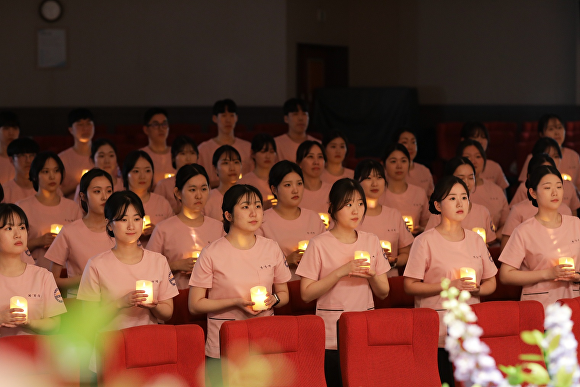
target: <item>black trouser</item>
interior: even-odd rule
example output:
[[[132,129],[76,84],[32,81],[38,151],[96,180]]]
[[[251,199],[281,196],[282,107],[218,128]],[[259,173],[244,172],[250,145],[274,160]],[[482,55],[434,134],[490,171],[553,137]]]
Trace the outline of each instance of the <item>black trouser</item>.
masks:
[[[337,350],[325,350],[325,355],[324,368],[327,387],[342,387],[342,383],[340,362],[339,351]]]
[[[438,367],[440,378],[441,383],[447,383],[450,387],[454,387],[453,365],[449,359],[449,355],[445,348],[438,348]]]

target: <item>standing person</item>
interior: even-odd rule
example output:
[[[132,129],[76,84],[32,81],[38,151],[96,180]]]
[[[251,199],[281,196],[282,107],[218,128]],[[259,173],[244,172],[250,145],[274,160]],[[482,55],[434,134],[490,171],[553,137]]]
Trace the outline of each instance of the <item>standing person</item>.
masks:
[[[522,286],[521,300],[535,300],[540,302],[545,308],[559,299],[577,297],[580,274],[575,271],[579,264],[580,246],[576,241],[580,240],[580,219],[574,216],[560,215],[559,210],[563,195],[563,180],[558,170],[552,166],[541,166],[533,170],[527,183],[529,199],[538,210],[537,214],[516,227],[498,260],[503,263],[500,269],[500,279],[504,284]],[[563,264],[560,260],[563,256],[574,261],[573,265]]]
[[[327,230],[318,213],[300,206],[304,191],[303,175],[302,171],[298,165],[285,159],[275,164],[270,171],[269,178],[269,184],[272,192],[278,201],[276,206],[264,212],[264,220],[258,233],[278,243],[284,254],[292,275],[292,280],[299,280],[295,273],[305,250],[299,246],[299,242],[309,240]]]
[[[342,178],[354,178],[354,171],[343,166],[345,158],[348,152],[348,142],[346,136],[339,131],[333,130],[324,136],[322,143],[327,159],[324,169],[321,176],[321,180],[331,185],[336,181]]]
[[[54,276],[56,282],[60,289],[67,290],[67,297],[72,299],[76,296],[81,277],[87,263],[90,258],[114,247],[114,240],[106,232],[106,220],[104,214],[104,207],[107,200],[113,192],[114,182],[109,173],[101,169],[95,168],[84,174],[81,179],[79,194],[80,204],[85,214],[84,217],[64,226],[52,243],[45,254],[45,258],[50,261],[50,269]],[[61,278],[62,268],[66,268],[67,278]]]
[[[276,160],[277,149],[276,144],[272,136],[266,133],[258,133],[253,138],[251,144],[251,156],[255,166],[255,169],[251,172],[244,174],[242,178],[239,180],[239,184],[249,184],[259,189],[264,200],[264,209],[272,208],[272,201],[268,197],[272,195],[268,182],[269,175],[270,171]]]
[[[169,132],[168,114],[166,110],[161,108],[155,107],[147,110],[144,115],[144,120],[143,132],[148,136],[148,145],[140,149],[148,153],[153,162],[155,172],[153,178],[153,186],[155,187],[157,183],[165,178],[165,174],[176,174],[175,168],[172,164],[172,157],[169,146],[167,144],[167,139]]]
[[[428,202],[426,193],[422,188],[408,183],[407,178],[410,168],[411,157],[406,147],[402,144],[394,143],[387,147],[384,163],[388,185],[383,196],[380,198],[380,204],[399,210],[404,218],[408,219],[412,225],[412,230],[409,230],[415,235],[422,232],[428,221],[429,217]]]
[[[212,242],[224,236],[222,223],[202,214],[209,196],[209,178],[204,168],[197,164],[186,164],[178,170],[175,181],[174,194],[180,204],[180,211],[177,215],[159,223],[153,232],[147,245],[147,249],[164,255],[167,259],[170,267],[175,276],[178,289],[187,289],[191,272],[197,259],[194,253],[198,253]]]
[[[94,116],[90,110],[83,108],[71,110],[68,116],[69,133],[74,137],[74,145],[58,154],[65,167],[67,174],[61,188],[64,195],[69,199],[73,199],[75,190],[81,179],[83,170],[87,170],[93,168],[93,163],[90,157],[92,141],[95,129],[94,120]]]
[[[483,123],[477,122],[466,122],[463,126],[461,132],[461,141],[468,140],[473,140],[479,142],[486,153],[490,142],[489,132]],[[487,159],[485,168],[480,177],[485,180],[489,180],[493,182],[501,188],[505,190],[509,187],[509,183],[506,178],[501,166],[493,160]]]
[[[355,178],[361,185],[364,191],[367,205],[367,211],[364,219],[356,229],[377,235],[381,241],[386,241],[390,243],[391,248],[383,248],[391,266],[388,276],[393,277],[399,275],[398,268],[404,267],[407,261],[409,252],[414,239],[413,235],[409,232],[400,212],[396,209],[381,205],[379,201],[385,191],[387,184],[384,168],[378,161],[367,159],[359,163],[355,170]]]
[[[329,195],[329,212],[334,222],[334,228],[311,239],[296,273],[302,277],[300,287],[302,299],[306,302],[317,300],[316,314],[324,319],[326,331],[325,377],[328,386],[342,386],[339,355],[337,345],[337,322],[341,314],[348,311],[364,311],[374,309],[373,293],[382,300],[387,296],[390,290],[387,276],[390,266],[376,235],[356,230],[365,215],[367,207],[364,191],[358,182],[352,179],[345,178],[338,181],[333,185]],[[368,259],[355,259],[361,251],[368,254]]]
[[[15,113],[8,111],[0,112],[0,184],[4,184],[15,178],[15,170],[13,165],[10,160],[7,150],[8,145],[14,140],[18,138],[20,133],[20,123],[18,117]]]
[[[126,189],[131,191],[138,195],[145,209],[145,213],[149,218],[151,224],[145,225],[142,234],[142,239],[148,239],[153,230],[158,223],[174,215],[172,208],[168,201],[161,196],[152,192],[154,169],[153,162],[148,153],[141,150],[137,150],[132,152],[127,156],[123,165],[122,173],[124,185]]]
[[[305,141],[318,141],[306,133],[309,121],[309,114],[307,105],[304,100],[297,98],[291,98],[285,102],[283,107],[284,121],[288,126],[288,132],[275,138],[278,151],[278,160],[288,160],[292,162],[296,162],[296,153],[300,144]]]
[[[0,337],[28,334],[47,334],[57,332],[60,325],[60,315],[67,312],[60,293],[52,275],[44,269],[22,262],[21,255],[27,248],[27,241],[28,221],[24,212],[16,205],[2,203],[0,209]],[[10,299],[15,296],[19,296],[26,299],[28,307],[27,314],[23,314],[24,310],[20,308],[10,308]]]
[[[17,203],[28,216],[30,224],[28,247],[37,265],[49,269],[51,262],[45,258],[45,254],[56,236],[52,229],[52,224],[61,227],[82,218],[82,213],[78,204],[71,200],[61,196],[59,192],[60,187],[66,176],[65,166],[57,154],[49,151],[45,151],[38,154],[34,159],[30,167],[29,178],[37,194],[21,200]]]
[[[239,178],[242,166],[242,161],[239,153],[234,147],[227,145],[223,145],[216,150],[213,155],[212,164],[213,171],[219,177],[219,183],[218,187],[210,191],[208,200],[204,212],[207,216],[223,222],[223,217],[222,204],[225,193],[234,185],[238,183]]]
[[[194,140],[187,136],[178,136],[173,142],[171,148],[171,158],[172,166],[177,172],[182,166],[197,163],[198,157],[198,150]],[[181,204],[176,199],[174,194],[175,186],[175,176],[171,176],[160,181],[156,184],[154,192],[159,195],[163,196],[170,204],[173,209],[174,213],[178,214],[181,209]]]
[[[319,142],[307,140],[299,145],[296,156],[297,163],[303,171],[304,192],[302,202],[301,201],[302,208],[306,208],[319,213],[328,213],[328,195],[332,186],[322,181],[321,176],[327,159],[322,146]]]
[[[490,256],[485,243],[479,235],[462,227],[462,222],[467,215],[469,207],[469,189],[462,180],[454,176],[444,176],[437,184],[429,202],[431,213],[441,215],[441,223],[436,227],[425,232],[416,238],[411,249],[404,275],[404,289],[410,295],[415,296],[415,308],[425,307],[435,309],[439,315],[439,342],[438,363],[441,382],[454,386],[453,368],[444,347],[447,330],[443,320],[445,310],[442,306],[441,283],[442,277],[451,280],[450,286],[470,292],[472,296],[466,303],[471,304],[479,303],[479,297],[491,294],[495,290],[496,284],[495,276],[497,269]],[[459,271],[463,267],[474,269],[476,278],[469,277],[461,278]]]
[[[403,127],[394,133],[393,138],[394,142],[404,145],[406,147],[410,157],[410,165],[409,172],[407,176],[407,182],[413,185],[423,188],[429,197],[433,191],[434,187],[433,177],[429,169],[425,166],[414,161],[418,152],[418,146],[416,133],[412,128]]]
[[[33,140],[29,138],[20,138],[12,141],[7,148],[7,152],[15,171],[15,178],[3,184],[4,198],[4,203],[15,203],[30,196],[33,196],[36,192],[33,187],[33,185],[29,178],[30,167],[39,150],[38,144]]]
[[[212,167],[212,159],[215,152],[220,146],[229,145],[235,148],[241,156],[241,159],[247,160],[242,169],[241,173],[244,174],[252,171],[254,167],[250,157],[251,151],[251,144],[247,141],[234,136],[234,130],[238,119],[236,103],[230,99],[225,99],[216,102],[213,107],[213,113],[212,120],[217,126],[218,134],[216,137],[204,142],[199,145],[199,164],[204,166],[210,177],[211,188],[219,186],[219,179]]]

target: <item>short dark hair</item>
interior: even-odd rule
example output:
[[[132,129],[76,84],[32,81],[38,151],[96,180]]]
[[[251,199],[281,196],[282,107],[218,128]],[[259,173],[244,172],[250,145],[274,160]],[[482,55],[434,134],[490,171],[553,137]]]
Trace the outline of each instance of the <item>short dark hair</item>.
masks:
[[[232,160],[235,160],[235,156],[241,163],[242,161],[240,154],[237,149],[230,145],[221,145],[214,153],[212,159],[212,165],[216,168],[217,168],[217,164],[221,156],[224,154]]]
[[[231,99],[222,99],[224,100],[219,100],[213,104],[213,114],[214,116],[218,116],[219,114],[227,112],[232,113],[236,113],[237,115],[237,106],[235,102]]]
[[[162,114],[168,119],[169,117],[167,112],[165,109],[158,107],[154,107],[146,110],[143,117],[144,126],[147,126],[152,118],[154,116],[158,114]]]
[[[563,184],[563,179],[559,171],[552,165],[548,166],[542,165],[533,170],[531,175],[526,181],[527,197],[532,203],[533,207],[538,207],[537,200],[533,198],[529,192],[530,188],[537,192],[537,188],[542,178],[547,175],[552,174],[558,177]]]
[[[184,150],[188,145],[191,146],[193,151],[199,156],[199,152],[197,146],[195,142],[191,137],[184,135],[180,135],[173,140],[171,147],[171,151],[172,165],[175,170],[176,168],[176,162],[175,160],[178,154]]]
[[[532,155],[544,153],[548,153],[546,151],[551,148],[556,150],[560,158],[562,158],[562,152],[560,147],[557,141],[552,138],[548,137],[542,137],[536,141],[532,150]]]
[[[331,130],[327,132],[326,132],[323,138],[322,142],[322,146],[326,149],[326,148],[330,142],[337,138],[341,138],[345,143],[346,149],[346,154],[348,154],[348,146],[349,142],[347,138],[344,133],[338,130]]]
[[[251,145],[251,149],[255,154],[265,149],[267,150],[271,148],[277,153],[277,148],[276,143],[273,137],[268,133],[258,133],[252,138]]]
[[[88,109],[84,108],[78,108],[71,110],[68,115],[68,123],[69,127],[72,127],[74,123],[78,121],[83,119],[87,119],[91,121],[94,121],[94,117],[92,112]]]
[[[115,155],[117,154],[117,150],[116,146],[114,142],[106,138],[101,138],[92,142],[91,147],[91,154],[90,159],[93,160],[100,147],[105,146],[103,145],[108,145],[112,148],[115,153]]]
[[[461,142],[458,146],[456,153],[456,156],[463,157],[463,153],[465,149],[466,148],[470,146],[474,146],[480,153],[484,161],[484,165],[483,169],[485,170],[486,165],[487,161],[487,157],[482,145],[478,141],[469,139],[465,139],[465,140]]]
[[[65,168],[63,163],[59,156],[55,153],[51,151],[44,151],[37,154],[33,160],[30,167],[29,174],[29,180],[32,182],[34,190],[38,192],[39,188],[39,176],[40,172],[44,167],[46,163],[49,159],[53,159],[57,164],[61,174],[60,184],[62,184],[65,177]]]
[[[413,128],[407,127],[400,127],[400,128],[393,132],[392,138],[392,142],[398,143],[400,139],[400,136],[404,133],[410,133],[417,138],[417,136],[416,132]]]
[[[188,180],[198,175],[202,175],[206,180],[209,188],[210,181],[209,177],[204,167],[198,164],[188,164],[181,167],[178,171],[176,175],[175,186],[180,191],[183,189]]]
[[[444,176],[453,176],[458,167],[462,165],[467,165],[471,167],[473,171],[473,172],[475,176],[475,168],[474,166],[468,158],[464,157],[456,156],[448,161],[445,166],[444,171]]]
[[[153,186],[154,165],[152,160],[149,154],[142,150],[135,150],[128,154],[125,159],[123,164],[122,173],[123,183],[126,190],[129,190],[129,186],[128,175],[135,165],[137,161],[141,158],[145,159],[151,166],[152,171],[152,175],[151,184],[149,190],[151,190]]]
[[[557,119],[564,127],[565,129],[565,123],[561,118],[561,117],[555,114],[545,114],[539,118],[538,123],[538,133],[543,135],[548,124],[551,119]]]
[[[527,173],[528,178],[531,174],[532,174],[534,170],[540,166],[545,164],[547,162],[555,168],[557,168],[555,162],[552,157],[545,153],[538,153],[538,154],[533,155],[528,164]]]
[[[110,182],[112,190],[114,188],[114,184],[111,175],[107,172],[101,169],[97,168],[93,168],[84,174],[81,178],[79,186],[79,200],[81,207],[86,214],[89,210],[87,201],[83,200],[83,198],[80,194],[83,193],[86,199],[88,197],[87,194],[89,186],[93,179],[103,176]]]
[[[350,178],[343,178],[338,180],[333,184],[329,194],[329,205],[328,212],[332,219],[336,222],[336,213],[346,206],[348,202],[354,199],[355,192],[358,192],[364,204],[364,212],[361,221],[362,222],[366,214],[367,208],[366,196],[365,195],[364,190],[358,181]]]
[[[307,140],[303,142],[302,142],[297,149],[296,156],[296,163],[299,165],[303,160],[309,153],[310,152],[312,147],[317,146],[321,150],[325,163],[327,159],[324,148],[320,142],[311,140]]]
[[[1,112],[0,113],[0,127],[13,127],[20,128],[20,122],[18,117],[14,112],[10,111],[3,111]]]
[[[132,205],[142,219],[145,215],[143,204],[138,195],[128,190],[122,191],[115,192],[106,200],[104,212],[105,219],[110,223],[114,221],[121,220],[125,215],[129,206]],[[114,237],[114,232],[107,227],[107,233],[110,237]],[[142,230],[137,230],[137,232],[142,232]]]
[[[406,147],[398,142],[394,142],[392,143],[386,147],[383,159],[384,163],[393,152],[398,151],[402,152],[407,158],[409,161],[409,169],[410,167],[411,157]]]
[[[16,155],[21,154],[38,154],[40,150],[39,144],[30,138],[24,137],[13,140],[7,147],[7,152],[8,156],[12,158]]]
[[[228,212],[232,215],[232,221],[233,219],[234,209],[235,205],[239,203],[244,197],[250,200],[255,196],[263,203],[263,198],[259,190],[252,185],[242,184],[236,184],[228,189],[224,195],[222,203],[223,225],[225,233],[229,233],[231,222],[226,218],[225,213]]]
[[[480,122],[471,121],[465,123],[462,127],[460,136],[465,140],[478,137],[485,137],[489,142],[490,138],[489,133],[487,129],[484,124]]]
[[[385,184],[387,184],[386,176],[384,167],[379,161],[372,159],[365,159],[357,164],[354,173],[354,179],[361,182],[371,176],[372,172],[375,172],[377,175],[385,180]]]
[[[298,174],[302,180],[304,180],[303,173],[301,169],[297,164],[287,160],[284,160],[277,163],[270,169],[268,183],[270,188],[273,186],[278,187],[283,180],[285,176],[293,172]]]
[[[26,230],[29,231],[29,225],[27,217],[24,211],[20,207],[15,204],[9,203],[0,203],[0,228],[4,227],[8,224],[12,225],[16,225],[15,222],[15,215],[17,215],[25,226]]]
[[[433,214],[439,215],[441,212],[435,208],[435,202],[441,203],[449,194],[451,190],[456,184],[460,184],[465,190],[469,199],[469,190],[467,186],[464,181],[459,178],[452,175],[448,175],[443,177],[438,181],[432,194],[429,200],[429,211]]]
[[[290,98],[284,103],[283,108],[284,116],[286,116],[290,113],[299,112],[297,111],[301,110],[306,113],[308,113],[308,108],[307,103],[303,99],[297,98]]]

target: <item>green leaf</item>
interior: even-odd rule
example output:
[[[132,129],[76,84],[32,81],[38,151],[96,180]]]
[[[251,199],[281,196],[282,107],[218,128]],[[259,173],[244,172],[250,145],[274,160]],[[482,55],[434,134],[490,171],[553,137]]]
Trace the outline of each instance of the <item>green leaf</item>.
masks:
[[[535,354],[522,354],[519,356],[520,360],[527,361],[543,361],[544,359],[541,355]]]
[[[574,373],[570,373],[566,372],[564,368],[560,368],[560,370],[556,374],[554,387],[570,387],[572,384],[573,378],[572,380],[573,374]]]
[[[559,345],[560,339],[560,335],[556,335],[552,340],[549,345],[548,350],[550,352],[554,351]]]
[[[534,331],[523,331],[521,334],[521,338],[526,344],[531,345],[540,345],[541,342],[543,338],[543,334],[537,330],[532,330]]]
[[[550,378],[548,373],[546,369],[542,366],[538,364],[534,363],[523,363],[523,367],[527,368],[530,372],[528,373],[524,373],[524,378],[527,382],[538,385],[545,385],[550,383]]]
[[[515,366],[506,366],[500,365],[499,368],[502,371],[507,375],[507,380],[510,385],[519,385],[523,383],[524,379],[522,373],[521,367],[519,366],[513,367]]]

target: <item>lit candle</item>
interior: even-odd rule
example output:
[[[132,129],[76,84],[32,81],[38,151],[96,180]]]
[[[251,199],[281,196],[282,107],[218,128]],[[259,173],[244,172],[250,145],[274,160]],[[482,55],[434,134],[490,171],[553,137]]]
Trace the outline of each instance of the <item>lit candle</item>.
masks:
[[[241,172],[239,175],[239,179],[242,179],[243,174],[242,176]]]
[[[24,311],[22,312],[16,312],[18,313],[22,313],[26,315],[26,320],[28,320],[28,304],[26,298],[18,296],[14,296],[10,298],[10,309],[17,308],[21,309]]]
[[[275,196],[273,195],[267,195],[267,200],[269,200],[273,206],[276,206],[277,204],[277,200]]]
[[[413,220],[412,216],[404,215],[403,214],[403,219],[407,227],[410,232],[413,232],[414,228]]]
[[[265,301],[267,298],[267,292],[266,287],[262,286],[255,286],[250,289],[251,293],[251,301],[254,302],[253,309],[255,311],[259,311],[266,310],[269,308],[265,305]]]
[[[63,227],[63,225],[59,224],[52,224],[51,227],[51,233],[54,234],[59,234],[59,233]]]
[[[151,224],[150,216],[149,215],[145,215],[143,218],[143,229],[144,229],[149,225]]]
[[[486,242],[486,232],[484,228],[473,228],[472,231],[475,232],[483,238],[484,242]]]
[[[298,245],[298,249],[304,251],[307,249],[309,241],[307,240],[301,240],[303,241],[299,241]]]
[[[192,256],[194,263],[194,265],[197,261],[199,257],[201,252],[196,250],[192,252]]]
[[[574,270],[575,264],[573,259],[569,257],[561,257],[563,258],[559,258],[559,265],[571,265],[571,268],[568,267],[565,269]]]
[[[376,208],[378,201],[377,199],[373,199],[367,198],[367,207],[370,208]]]
[[[169,173],[165,173],[167,174],[164,174],[164,178],[166,179],[170,178],[174,176],[174,174]]]
[[[88,169],[83,169],[82,171],[82,175],[80,176],[82,176],[88,172],[90,170]]]
[[[328,230],[330,218],[328,213],[319,213],[321,219],[325,225],[325,226]]]
[[[460,269],[460,278],[473,278],[468,282],[476,282],[476,276],[475,271],[473,268],[463,267],[461,268]]]
[[[561,175],[563,179],[564,180],[571,181],[572,179],[570,175],[568,174],[562,173]]]
[[[369,252],[365,251],[355,251],[354,255],[354,259],[365,259],[367,262],[367,264],[360,266],[363,268],[370,268],[370,260],[371,260]]]
[[[391,252],[391,242],[389,241],[384,240],[380,240],[381,247],[384,249],[388,249],[389,252]]]
[[[153,285],[151,281],[145,280],[137,280],[136,283],[136,290],[144,290],[147,297],[145,301],[142,303],[146,304],[150,304],[153,303]]]

